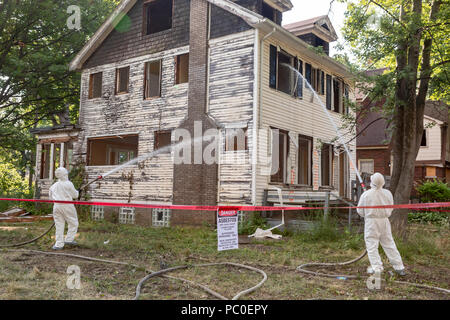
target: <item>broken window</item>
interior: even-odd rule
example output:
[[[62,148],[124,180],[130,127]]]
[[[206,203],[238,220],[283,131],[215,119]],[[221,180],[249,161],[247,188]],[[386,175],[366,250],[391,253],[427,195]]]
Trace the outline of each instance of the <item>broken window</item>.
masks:
[[[151,0],[144,4],[144,31],[146,35],[152,34],[166,30],[171,29],[172,27],[173,0]]]
[[[299,136],[298,149],[298,184],[305,185],[311,185],[312,159],[312,138],[304,136]]]
[[[154,134],[154,150],[158,150],[171,145],[171,131],[156,131]],[[169,152],[170,154],[170,147],[169,149],[168,147],[166,152]]]
[[[272,172],[275,172],[271,176],[271,182],[285,183],[287,165],[287,160],[289,152],[289,140],[287,131],[275,129],[271,129],[272,133]]]
[[[278,52],[278,65],[277,90],[281,91],[291,95],[293,94],[294,84],[295,80],[293,71],[287,66],[293,66],[293,57],[283,52]]]
[[[420,146],[422,147],[426,147],[427,145],[427,130],[425,129],[424,128],[421,140],[421,142]]]
[[[144,90],[144,99],[148,99],[161,96],[161,60],[150,62],[145,63],[145,69]]]
[[[152,211],[152,225],[155,227],[169,227],[170,225],[171,209],[159,208],[154,208]]]
[[[333,150],[333,146],[329,144],[323,144],[321,151],[321,185],[324,186],[331,186],[332,178],[332,166]]]
[[[124,224],[134,224],[135,222],[135,208],[133,207],[120,207],[119,212],[119,223]]]
[[[126,135],[122,136],[95,138],[88,139],[88,165],[91,166],[118,165],[125,163],[137,157],[138,155],[138,135]]]
[[[189,78],[189,54],[187,53],[188,54],[184,54],[176,56],[175,61],[175,84],[187,83]]]
[[[116,69],[116,86],[115,93],[117,94],[121,94],[128,93],[130,66],[122,68]]]
[[[276,22],[276,10],[269,5],[264,2],[262,4],[262,16],[269,19],[274,22]]]
[[[89,83],[89,96],[88,94],[89,99],[98,98],[100,98],[102,94],[102,72],[98,72],[100,73],[91,74],[90,76]]]
[[[236,129],[226,129],[225,150],[226,151],[231,151],[248,150],[248,145],[247,128],[240,128]]]
[[[326,77],[326,108],[330,110],[331,110],[332,104],[332,78],[331,76],[327,74]]]

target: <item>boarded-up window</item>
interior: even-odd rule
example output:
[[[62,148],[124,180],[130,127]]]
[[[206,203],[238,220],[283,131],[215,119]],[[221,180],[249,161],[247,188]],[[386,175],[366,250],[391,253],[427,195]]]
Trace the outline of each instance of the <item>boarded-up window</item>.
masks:
[[[115,89],[116,94],[121,94],[128,93],[130,67],[126,67],[122,68],[116,69],[116,91]]]
[[[138,155],[138,135],[125,135],[123,136],[92,138],[88,139],[88,165],[91,166],[117,165],[125,163],[137,157]]]
[[[171,145],[171,131],[156,131],[154,135],[155,139],[154,144],[154,150],[158,150],[162,149]],[[170,153],[170,148],[165,148],[167,149],[161,150],[165,153]]]
[[[98,98],[102,97],[102,72],[98,72],[100,73],[90,74],[89,85],[89,99]]]
[[[167,30],[172,28],[172,14],[173,0],[153,0],[144,4],[144,33],[148,35]]]
[[[272,129],[272,172],[275,173],[271,175],[271,182],[275,182],[284,183],[285,181],[287,166],[287,160],[289,152],[289,145],[288,132],[283,130]]]
[[[277,47],[270,45],[270,66],[269,85],[270,87],[276,89],[277,85],[277,57],[278,53],[277,51]]]
[[[374,172],[374,160],[372,159],[360,159],[359,162],[359,171],[362,173],[368,173],[373,174]]]
[[[303,136],[299,136],[298,161],[298,184],[305,185],[311,185],[312,151],[312,138]]]
[[[332,145],[328,144],[323,144],[321,151],[321,185],[324,186],[331,186],[332,176],[332,153],[333,149]]]
[[[326,77],[326,108],[330,110],[331,110],[332,102],[332,78],[331,76],[327,74]]]
[[[189,78],[189,53],[181,55],[176,56],[175,61],[175,84],[187,83]]]
[[[145,69],[144,90],[144,99],[147,99],[161,96],[161,60],[157,60],[159,61],[149,62],[145,63]]]
[[[225,150],[226,151],[231,151],[248,150],[247,128],[239,128],[237,129],[226,129]]]

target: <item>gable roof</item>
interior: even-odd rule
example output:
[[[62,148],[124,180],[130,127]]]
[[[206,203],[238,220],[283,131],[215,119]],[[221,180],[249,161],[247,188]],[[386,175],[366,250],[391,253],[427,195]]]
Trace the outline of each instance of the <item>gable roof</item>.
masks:
[[[316,17],[310,19],[304,20],[289,24],[283,26],[283,27],[297,36],[312,33],[324,40],[328,42],[332,42],[337,40],[337,33],[332,25],[331,21],[327,15],[324,15]]]
[[[310,49],[308,44],[287,30],[270,20],[229,0],[204,0],[241,18],[251,26],[258,29],[267,34],[277,34],[280,40],[284,41],[304,52],[306,56],[315,61],[319,61],[323,64],[329,67],[332,71],[336,72],[345,77],[352,78],[352,76],[345,66],[327,56],[319,56],[317,53]],[[89,40],[86,44],[70,63],[69,67],[71,71],[81,69],[83,65],[87,60],[103,42],[114,29],[124,15],[136,4],[137,0],[123,0],[110,16]],[[278,0],[283,2],[287,3],[286,1]]]

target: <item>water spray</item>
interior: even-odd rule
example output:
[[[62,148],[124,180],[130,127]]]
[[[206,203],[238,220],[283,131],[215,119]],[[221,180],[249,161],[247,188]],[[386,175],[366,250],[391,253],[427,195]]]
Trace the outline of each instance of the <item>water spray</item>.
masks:
[[[327,117],[330,122],[334,128],[338,136],[338,140],[344,148],[348,156],[351,166],[354,170],[360,183],[361,187],[365,190],[366,188],[362,178],[354,163],[350,152],[348,148],[346,143],[342,140],[342,135],[339,130],[339,129],[333,119],[330,115],[326,107],[316,92],[302,74],[297,70],[290,65],[282,62],[282,65],[287,67],[292,70],[297,74],[297,80],[300,76],[302,80],[304,80],[307,86],[311,91],[313,95],[318,101]]]

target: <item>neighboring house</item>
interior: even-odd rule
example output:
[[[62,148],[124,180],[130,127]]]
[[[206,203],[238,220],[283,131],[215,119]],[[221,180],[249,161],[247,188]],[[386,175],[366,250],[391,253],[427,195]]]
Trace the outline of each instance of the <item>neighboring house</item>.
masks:
[[[323,45],[328,52],[328,42],[337,39],[328,17],[320,17],[308,22],[308,32],[295,25],[281,27],[282,12],[292,9],[290,0],[150,0],[123,0],[109,19],[105,22],[71,63],[71,70],[81,70],[81,95],[79,124],[75,127],[36,129],[39,142],[37,149],[36,182],[42,197],[46,197],[57,166],[85,166],[88,181],[134,158],[162,148],[178,141],[174,130],[182,128],[191,133],[213,129],[220,130],[218,163],[174,163],[174,151],[165,152],[155,157],[121,169],[88,188],[90,200],[151,204],[240,205],[263,205],[268,189],[281,188],[287,202],[298,202],[310,195],[324,195],[327,190],[334,196],[350,197],[350,181],[356,178],[347,156],[335,141],[336,133],[325,112],[329,113],[339,127],[342,114],[348,112],[344,97],[353,99],[350,74],[345,67],[326,55],[320,55],[300,38],[309,37],[314,45]],[[172,210],[92,207],[93,218],[119,214],[119,221],[143,223],[158,226],[215,223],[215,212],[180,212]],[[328,110],[324,110],[312,93],[285,64],[302,73],[313,85]],[[126,14],[130,23],[115,29],[117,14]],[[245,144],[236,143],[233,134],[238,131],[246,133]],[[356,142],[354,138],[350,146],[352,160],[356,162]]]
[[[426,179],[439,179],[446,182],[450,182],[450,130],[448,129],[449,119],[449,106],[442,103],[433,101],[427,101],[424,113],[424,131],[421,144],[416,161],[415,172],[415,181],[417,183]],[[387,176],[391,175],[392,165],[393,159],[391,151],[391,137],[388,124],[377,109],[382,107],[383,102],[378,102],[372,106],[367,97],[357,97],[357,102],[371,109],[357,125],[357,159],[360,172],[372,173],[377,172]]]

